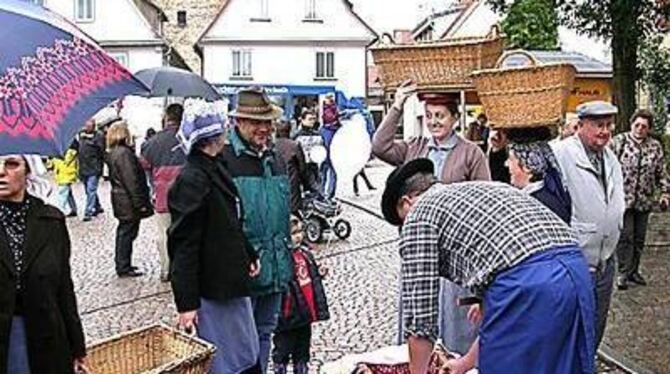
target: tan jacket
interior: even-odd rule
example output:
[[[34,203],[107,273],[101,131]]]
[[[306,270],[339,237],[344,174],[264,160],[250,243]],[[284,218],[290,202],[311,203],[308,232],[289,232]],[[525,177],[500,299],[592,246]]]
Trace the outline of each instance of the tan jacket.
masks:
[[[384,161],[393,165],[398,166],[417,158],[424,158],[428,156],[430,138],[424,137],[413,138],[408,141],[395,141],[394,139],[399,121],[402,114],[398,109],[392,108],[382,122],[379,128],[374,135],[372,142],[372,151],[375,156]],[[487,181],[491,179],[485,155],[479,147],[473,143],[464,139],[459,136],[459,142],[449,155],[440,180],[444,183],[450,183],[480,180]]]

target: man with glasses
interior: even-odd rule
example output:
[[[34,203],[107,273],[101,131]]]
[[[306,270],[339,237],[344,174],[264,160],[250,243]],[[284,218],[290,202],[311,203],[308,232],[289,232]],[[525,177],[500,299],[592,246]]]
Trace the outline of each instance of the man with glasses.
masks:
[[[594,282],[597,312],[596,329],[596,349],[600,342],[605,329],[612,291],[615,271],[614,254],[619,237],[625,208],[623,182],[621,167],[614,153],[608,146],[611,138],[618,109],[610,103],[601,101],[592,101],[581,105],[576,109],[579,120],[576,134],[552,145],[572,200],[572,212],[571,225],[585,254]]]
[[[659,141],[650,137],[650,131],[653,125],[653,114],[647,110],[637,110],[631,118],[631,131],[619,134],[613,140],[612,148],[622,166],[626,207],[621,237],[617,249],[618,270],[617,289],[624,290],[628,288],[629,282],[643,286],[647,284],[645,280],[639,272],[640,260],[645,241],[648,220],[650,212],[655,204],[654,195],[656,187],[660,187],[661,194],[658,203],[662,209],[667,209],[670,202],[670,182],[665,165],[663,146]]]

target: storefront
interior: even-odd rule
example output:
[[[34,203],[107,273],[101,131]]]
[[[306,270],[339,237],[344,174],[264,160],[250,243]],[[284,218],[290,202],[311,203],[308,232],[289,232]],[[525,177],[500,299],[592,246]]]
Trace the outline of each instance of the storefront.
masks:
[[[326,94],[336,92],[335,86],[315,86],[293,85],[255,85],[264,89],[272,100],[284,110],[284,118],[290,120],[297,120],[303,108],[308,108],[315,109],[320,113],[321,104]],[[250,87],[247,85],[238,85],[220,84],[214,86],[218,92],[228,98],[232,107],[236,106],[236,94],[240,89]]]

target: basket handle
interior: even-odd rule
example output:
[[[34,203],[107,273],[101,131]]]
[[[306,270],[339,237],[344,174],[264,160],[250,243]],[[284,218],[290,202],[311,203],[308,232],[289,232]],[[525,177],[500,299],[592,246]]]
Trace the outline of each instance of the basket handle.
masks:
[[[522,55],[530,60],[530,66],[536,66],[541,64],[537,59],[537,58],[527,51],[520,49],[515,50],[510,50],[503,53],[500,57],[496,63],[495,67],[500,68],[505,60],[510,56],[515,55]]]

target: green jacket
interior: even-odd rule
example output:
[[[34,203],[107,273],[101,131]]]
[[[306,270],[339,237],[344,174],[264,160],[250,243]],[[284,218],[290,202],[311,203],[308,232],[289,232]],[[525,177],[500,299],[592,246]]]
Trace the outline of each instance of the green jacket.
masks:
[[[252,295],[259,296],[275,293],[282,293],[287,290],[288,284],[292,277],[292,260],[289,248],[290,234],[289,226],[290,214],[290,192],[285,163],[271,149],[261,154],[251,149],[235,129],[231,134],[229,142],[221,157],[224,166],[232,175],[242,201],[243,213],[243,228],[248,240],[257,252],[261,263],[261,272],[259,276],[252,279],[251,286]]]

